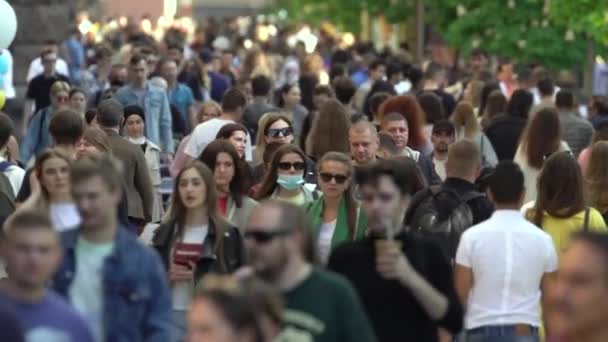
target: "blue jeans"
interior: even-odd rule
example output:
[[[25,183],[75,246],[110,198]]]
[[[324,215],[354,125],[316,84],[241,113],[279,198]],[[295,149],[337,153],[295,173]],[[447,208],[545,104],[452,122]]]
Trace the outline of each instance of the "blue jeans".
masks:
[[[186,317],[187,311],[172,310],[173,322],[172,327],[173,325],[173,331],[172,336],[174,337],[174,341],[181,342],[185,340],[186,330]]]
[[[464,338],[460,341],[465,342],[540,342],[539,331],[537,327],[529,327],[530,334],[526,335],[523,335],[517,332],[515,325],[505,325],[503,326],[486,326],[469,330],[464,333]]]

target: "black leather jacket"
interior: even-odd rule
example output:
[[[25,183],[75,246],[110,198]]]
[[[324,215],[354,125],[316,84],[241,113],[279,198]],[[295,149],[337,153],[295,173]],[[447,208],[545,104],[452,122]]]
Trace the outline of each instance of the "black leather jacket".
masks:
[[[202,254],[195,267],[194,278],[196,284],[205,275],[209,273],[232,273],[244,264],[245,256],[244,241],[237,227],[227,225],[222,237],[223,239],[223,252],[221,256],[216,255],[213,247],[217,238],[217,232],[214,224],[210,221],[209,226],[209,231],[202,248]],[[156,231],[152,241],[153,246],[160,255],[163,262],[167,270],[169,269],[172,247],[176,240],[176,226],[175,222],[168,222],[160,225]]]

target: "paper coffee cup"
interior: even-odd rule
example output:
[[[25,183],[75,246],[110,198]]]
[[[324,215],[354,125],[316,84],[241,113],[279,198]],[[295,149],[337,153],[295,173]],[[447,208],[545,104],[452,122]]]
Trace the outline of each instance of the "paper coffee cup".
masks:
[[[378,239],[379,240],[375,240],[375,244],[376,256],[378,256],[382,255],[387,251],[391,249],[396,247],[397,249],[401,250],[401,245],[402,247],[401,241],[396,240],[392,240]]]

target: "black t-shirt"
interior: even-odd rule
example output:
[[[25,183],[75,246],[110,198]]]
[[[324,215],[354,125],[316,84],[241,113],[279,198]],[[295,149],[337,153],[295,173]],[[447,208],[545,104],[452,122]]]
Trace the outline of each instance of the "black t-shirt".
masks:
[[[373,238],[367,238],[359,241],[343,244],[332,251],[328,265],[328,269],[343,275],[353,284],[361,299],[374,328],[379,341],[386,342],[433,342],[438,341],[438,327],[441,326],[456,335],[462,328],[464,311],[453,286],[451,266],[438,245],[427,239],[406,234],[400,234],[395,238],[402,243],[402,251],[413,267],[423,277],[437,290],[448,298],[448,309],[444,317],[437,322],[431,319],[412,293],[397,281],[384,279],[376,270],[375,259],[375,244]]]
[[[50,97],[50,89],[54,82],[59,81],[70,82],[66,76],[60,74],[56,74],[53,76],[47,78],[44,74],[40,74],[32,79],[28,85],[27,93],[25,98],[35,100],[35,112],[43,108],[47,107],[51,104]]]

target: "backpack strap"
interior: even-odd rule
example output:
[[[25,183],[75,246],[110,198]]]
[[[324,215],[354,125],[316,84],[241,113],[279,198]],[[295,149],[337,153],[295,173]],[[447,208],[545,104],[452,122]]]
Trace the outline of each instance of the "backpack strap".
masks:
[[[585,210],[583,227],[583,231],[586,232],[589,230],[590,207],[586,207]]]
[[[485,196],[484,194],[480,192],[475,190],[471,190],[460,196],[462,201],[466,203],[468,203],[473,200],[484,197]]]

